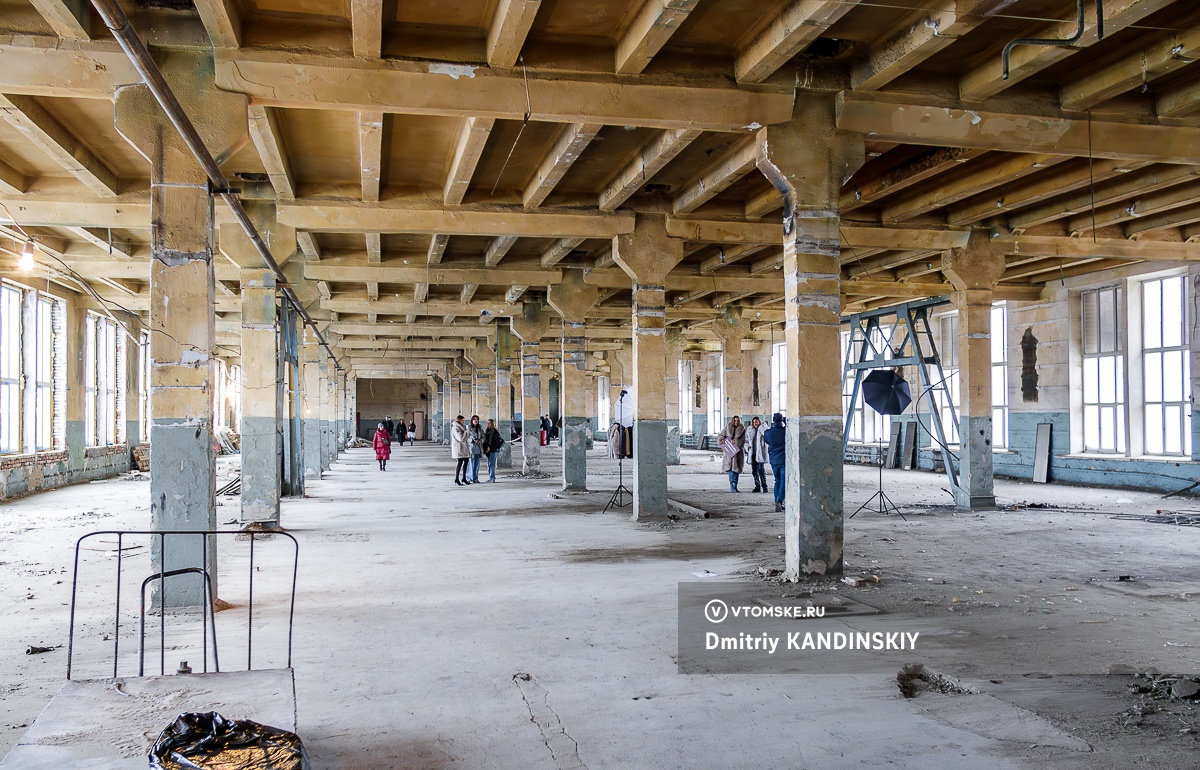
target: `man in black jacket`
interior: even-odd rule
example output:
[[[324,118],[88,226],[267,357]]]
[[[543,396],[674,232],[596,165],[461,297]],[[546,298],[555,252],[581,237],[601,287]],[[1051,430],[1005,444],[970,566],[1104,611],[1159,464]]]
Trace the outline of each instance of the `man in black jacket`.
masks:
[[[388,434],[389,441],[394,438],[395,432],[395,425],[390,415],[386,415],[384,423],[384,426]]]
[[[494,419],[488,419],[482,441],[482,451],[487,460],[488,474],[488,481],[492,483],[496,481],[495,475],[498,450],[503,446],[504,441],[496,428]]]
[[[785,488],[786,478],[784,470],[786,459],[786,438],[785,419],[781,413],[775,413],[772,418],[773,424],[763,435],[768,448],[768,454],[774,478],[774,496],[776,513],[782,511],[785,497]]]

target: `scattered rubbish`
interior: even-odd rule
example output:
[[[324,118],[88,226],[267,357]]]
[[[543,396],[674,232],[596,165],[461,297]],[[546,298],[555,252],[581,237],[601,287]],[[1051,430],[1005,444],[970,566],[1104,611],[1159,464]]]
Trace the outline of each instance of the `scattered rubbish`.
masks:
[[[719,576],[719,573],[712,572],[709,570],[705,569],[699,572],[694,572],[690,574],[700,578],[706,578],[715,577]]]
[[[673,499],[668,499],[668,505],[678,510],[683,513],[693,516],[697,519],[708,519],[710,515],[708,512],[702,510]]]
[[[1200,513],[1179,513],[1160,510],[1153,515],[1133,514],[1116,514],[1110,517],[1119,520],[1136,521],[1177,526],[1200,527]]]
[[[53,646],[44,646],[28,645],[26,652],[27,655],[34,655],[48,653],[61,648],[61,645]]]
[[[1132,575],[1121,575],[1117,577],[1119,582],[1127,582],[1132,579]]]
[[[223,455],[236,454],[240,452],[240,434],[234,433],[227,429],[218,428],[213,435],[218,445],[219,453]]]
[[[903,665],[896,677],[901,694],[906,698],[914,698],[923,693],[934,691],[944,694],[976,694],[980,692],[974,688],[957,683],[944,675],[928,669],[921,663]]]
[[[241,475],[239,474],[227,484],[216,491],[216,494],[221,495],[233,496],[240,495],[241,489]]]
[[[153,770],[308,770],[310,765],[300,738],[294,733],[246,720],[228,720],[215,712],[182,714],[158,736],[149,755],[149,767]]]
[[[840,582],[853,586],[859,587],[871,585],[882,585],[881,579],[876,575],[870,575],[872,576],[861,578],[856,578],[848,576],[842,578]]]

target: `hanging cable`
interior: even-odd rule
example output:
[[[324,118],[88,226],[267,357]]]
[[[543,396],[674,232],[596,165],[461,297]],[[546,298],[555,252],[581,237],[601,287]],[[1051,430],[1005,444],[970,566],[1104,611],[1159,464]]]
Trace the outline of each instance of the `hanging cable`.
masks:
[[[168,118],[209,179],[210,193],[221,197],[226,203],[265,264],[275,274],[280,292],[313,331],[337,370],[342,370],[336,357],[312,318],[296,296],[281,268],[271,254],[267,245],[250,219],[240,199],[208,149],[143,42],[132,27],[124,11],[115,0],[91,0],[92,5],[118,42]]]

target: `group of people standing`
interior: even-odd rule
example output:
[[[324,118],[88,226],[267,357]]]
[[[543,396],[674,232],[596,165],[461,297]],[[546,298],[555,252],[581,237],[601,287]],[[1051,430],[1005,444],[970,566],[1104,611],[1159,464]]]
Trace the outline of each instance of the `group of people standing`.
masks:
[[[451,457],[456,460],[455,484],[461,486],[480,482],[479,473],[482,458],[486,458],[488,481],[493,483],[497,480],[495,476],[497,453],[505,443],[497,429],[493,419],[487,419],[486,426],[482,426],[478,415],[472,415],[469,423],[465,423],[463,415],[458,415],[451,427]]]
[[[388,414],[383,422],[378,423],[376,432],[373,437],[372,443],[381,472],[386,470],[386,463],[390,458],[393,436],[402,446],[407,439],[410,446],[414,445],[416,430],[415,421],[412,420],[406,425],[403,419],[395,423]]]
[[[774,413],[771,428],[764,428],[758,416],[753,418],[749,430],[743,425],[739,416],[734,416],[718,437],[718,441],[723,457],[722,470],[728,474],[730,491],[737,494],[740,474],[744,472],[746,459],[750,461],[752,475],[755,485],[752,493],[768,492],[765,471],[766,464],[770,464],[774,480],[775,511],[782,511],[785,497],[785,481],[784,468],[786,456],[786,441],[785,420],[781,413]]]

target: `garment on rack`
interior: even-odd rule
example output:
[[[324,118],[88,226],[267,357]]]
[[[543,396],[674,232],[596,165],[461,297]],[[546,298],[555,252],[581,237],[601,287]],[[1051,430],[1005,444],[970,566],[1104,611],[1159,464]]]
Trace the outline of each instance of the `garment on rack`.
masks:
[[[608,450],[610,459],[633,458],[633,444],[632,427],[623,426],[615,420],[608,428]]]

